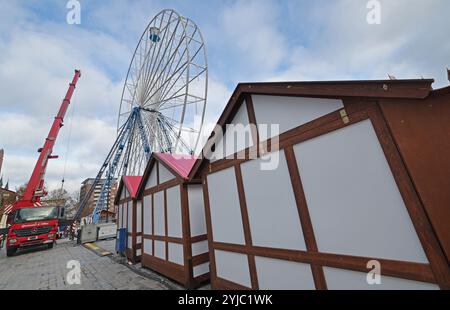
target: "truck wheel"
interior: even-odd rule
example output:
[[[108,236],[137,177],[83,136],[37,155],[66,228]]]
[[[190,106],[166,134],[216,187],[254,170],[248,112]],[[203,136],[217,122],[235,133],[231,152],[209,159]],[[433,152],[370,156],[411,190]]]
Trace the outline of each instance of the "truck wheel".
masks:
[[[49,244],[48,245],[48,249],[52,249],[54,245],[54,242],[53,242]]]
[[[7,247],[7,257],[11,257],[12,256],[16,253],[17,249],[18,248],[12,247]]]

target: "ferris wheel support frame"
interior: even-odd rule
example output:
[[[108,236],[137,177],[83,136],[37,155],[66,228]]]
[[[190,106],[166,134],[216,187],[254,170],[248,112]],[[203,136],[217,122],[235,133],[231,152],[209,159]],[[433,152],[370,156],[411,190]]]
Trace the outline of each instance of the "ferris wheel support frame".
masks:
[[[127,121],[121,129],[112,148],[110,150],[107,157],[92,184],[88,192],[80,203],[80,205],[74,218],[74,220],[79,220],[86,206],[88,201],[96,187],[100,182],[106,170],[106,177],[101,190],[99,198],[92,213],[92,223],[97,223],[100,218],[101,211],[108,209],[109,201],[109,195],[112,183],[116,172],[119,167],[120,160],[123,154],[123,150],[125,149],[125,145],[129,143],[132,137],[131,133],[134,128],[142,124],[141,113],[140,109],[136,107],[130,115]],[[140,130],[141,132],[142,143],[148,146],[147,159],[151,156],[151,150],[148,144],[145,131]]]
[[[197,150],[204,121],[208,90],[208,64],[206,54],[206,47],[200,29],[191,19],[182,16],[173,10],[163,10],[152,19],[144,31],[134,52],[122,91],[117,126],[117,137],[86,196],[84,197],[76,214],[76,219],[79,219],[95,188],[104,180],[99,198],[96,202],[91,219],[95,223],[99,220],[101,211],[107,209],[110,203],[109,199],[113,180],[123,175],[141,175],[151,156],[152,152],[187,153],[191,155]],[[200,123],[196,117],[201,117]]]

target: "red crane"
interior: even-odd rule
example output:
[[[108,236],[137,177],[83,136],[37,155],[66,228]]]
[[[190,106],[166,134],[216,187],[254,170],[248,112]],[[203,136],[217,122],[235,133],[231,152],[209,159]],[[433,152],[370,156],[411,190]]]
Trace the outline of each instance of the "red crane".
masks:
[[[6,234],[6,242],[7,256],[13,256],[17,250],[24,247],[46,245],[52,249],[59,232],[59,220],[64,218],[64,207],[42,207],[40,203],[40,199],[47,194],[44,188],[44,177],[49,159],[59,158],[52,154],[53,150],[59,131],[63,125],[63,120],[70,103],[72,96],[81,73],[79,70],[75,70],[75,74],[50,130],[43,147],[38,150],[40,154],[26,188],[23,196],[11,206],[8,205],[0,222],[7,227],[0,227],[0,247],[3,246],[3,240]]]
[[[53,150],[60,128],[63,127],[63,120],[68,108],[78,80],[81,76],[81,70],[75,70],[74,76],[64,99],[61,104],[59,111],[54,120],[52,126],[46,139],[43,147],[37,150],[40,154],[28,183],[24,192],[24,195],[15,203],[14,203],[12,211],[17,208],[40,206],[40,198],[47,194],[44,189],[44,178],[48,161],[50,159],[58,158],[58,156],[52,154]]]

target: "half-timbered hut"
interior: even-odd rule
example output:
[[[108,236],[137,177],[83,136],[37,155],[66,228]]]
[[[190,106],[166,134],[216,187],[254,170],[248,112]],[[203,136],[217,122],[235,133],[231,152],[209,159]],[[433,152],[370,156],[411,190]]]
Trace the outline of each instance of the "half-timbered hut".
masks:
[[[122,176],[115,198],[115,203],[117,210],[116,214],[117,214],[116,222],[118,228],[127,228],[127,244],[125,253],[127,257],[131,262],[136,263],[141,260],[142,248],[142,206],[141,201],[136,198],[137,190],[141,181],[142,176]]]
[[[144,173],[138,192],[138,199],[143,201],[142,209],[143,245],[142,265],[174,280],[188,288],[193,288],[198,286],[202,283],[209,280],[209,260],[202,187],[201,180],[195,177],[188,178],[195,161],[194,157],[157,153],[153,153]]]
[[[203,152],[204,158],[197,161],[192,171],[203,176],[204,195],[210,255],[212,288],[220,289],[450,289],[450,236],[448,226],[450,215],[450,88],[432,90],[433,80],[417,80],[268,83],[238,84],[217,125],[225,133],[212,135]],[[381,274],[381,284],[373,284],[378,282],[377,274]]]

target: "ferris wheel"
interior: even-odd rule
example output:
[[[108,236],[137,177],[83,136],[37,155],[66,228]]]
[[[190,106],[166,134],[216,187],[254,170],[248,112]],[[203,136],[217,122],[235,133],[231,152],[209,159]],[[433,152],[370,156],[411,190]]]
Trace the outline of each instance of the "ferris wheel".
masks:
[[[96,223],[102,210],[108,209],[110,192],[113,181],[124,175],[142,175],[152,152],[180,154],[193,154],[198,148],[206,109],[208,78],[208,70],[205,44],[200,30],[193,21],[182,16],[173,10],[163,10],[152,19],[139,40],[131,61],[123,88],[117,124],[117,137],[89,191],[81,202],[74,219],[81,218],[86,205],[96,186],[102,183],[102,189],[92,214],[92,221]]]
[[[123,128],[134,111],[139,110],[143,128],[143,132],[134,131],[132,139],[135,148],[130,155],[127,174],[132,175],[137,175],[142,172],[146,164],[145,152],[139,150],[144,150],[146,146],[142,144],[142,136],[146,135],[148,142],[148,148],[152,151],[174,153],[193,153],[197,147],[204,118],[207,96],[208,71],[205,45],[200,31],[196,24],[188,18],[183,17],[173,10],[164,10],[153,18],[142,35],[134,53],[123,89],[118,118],[118,132]]]

